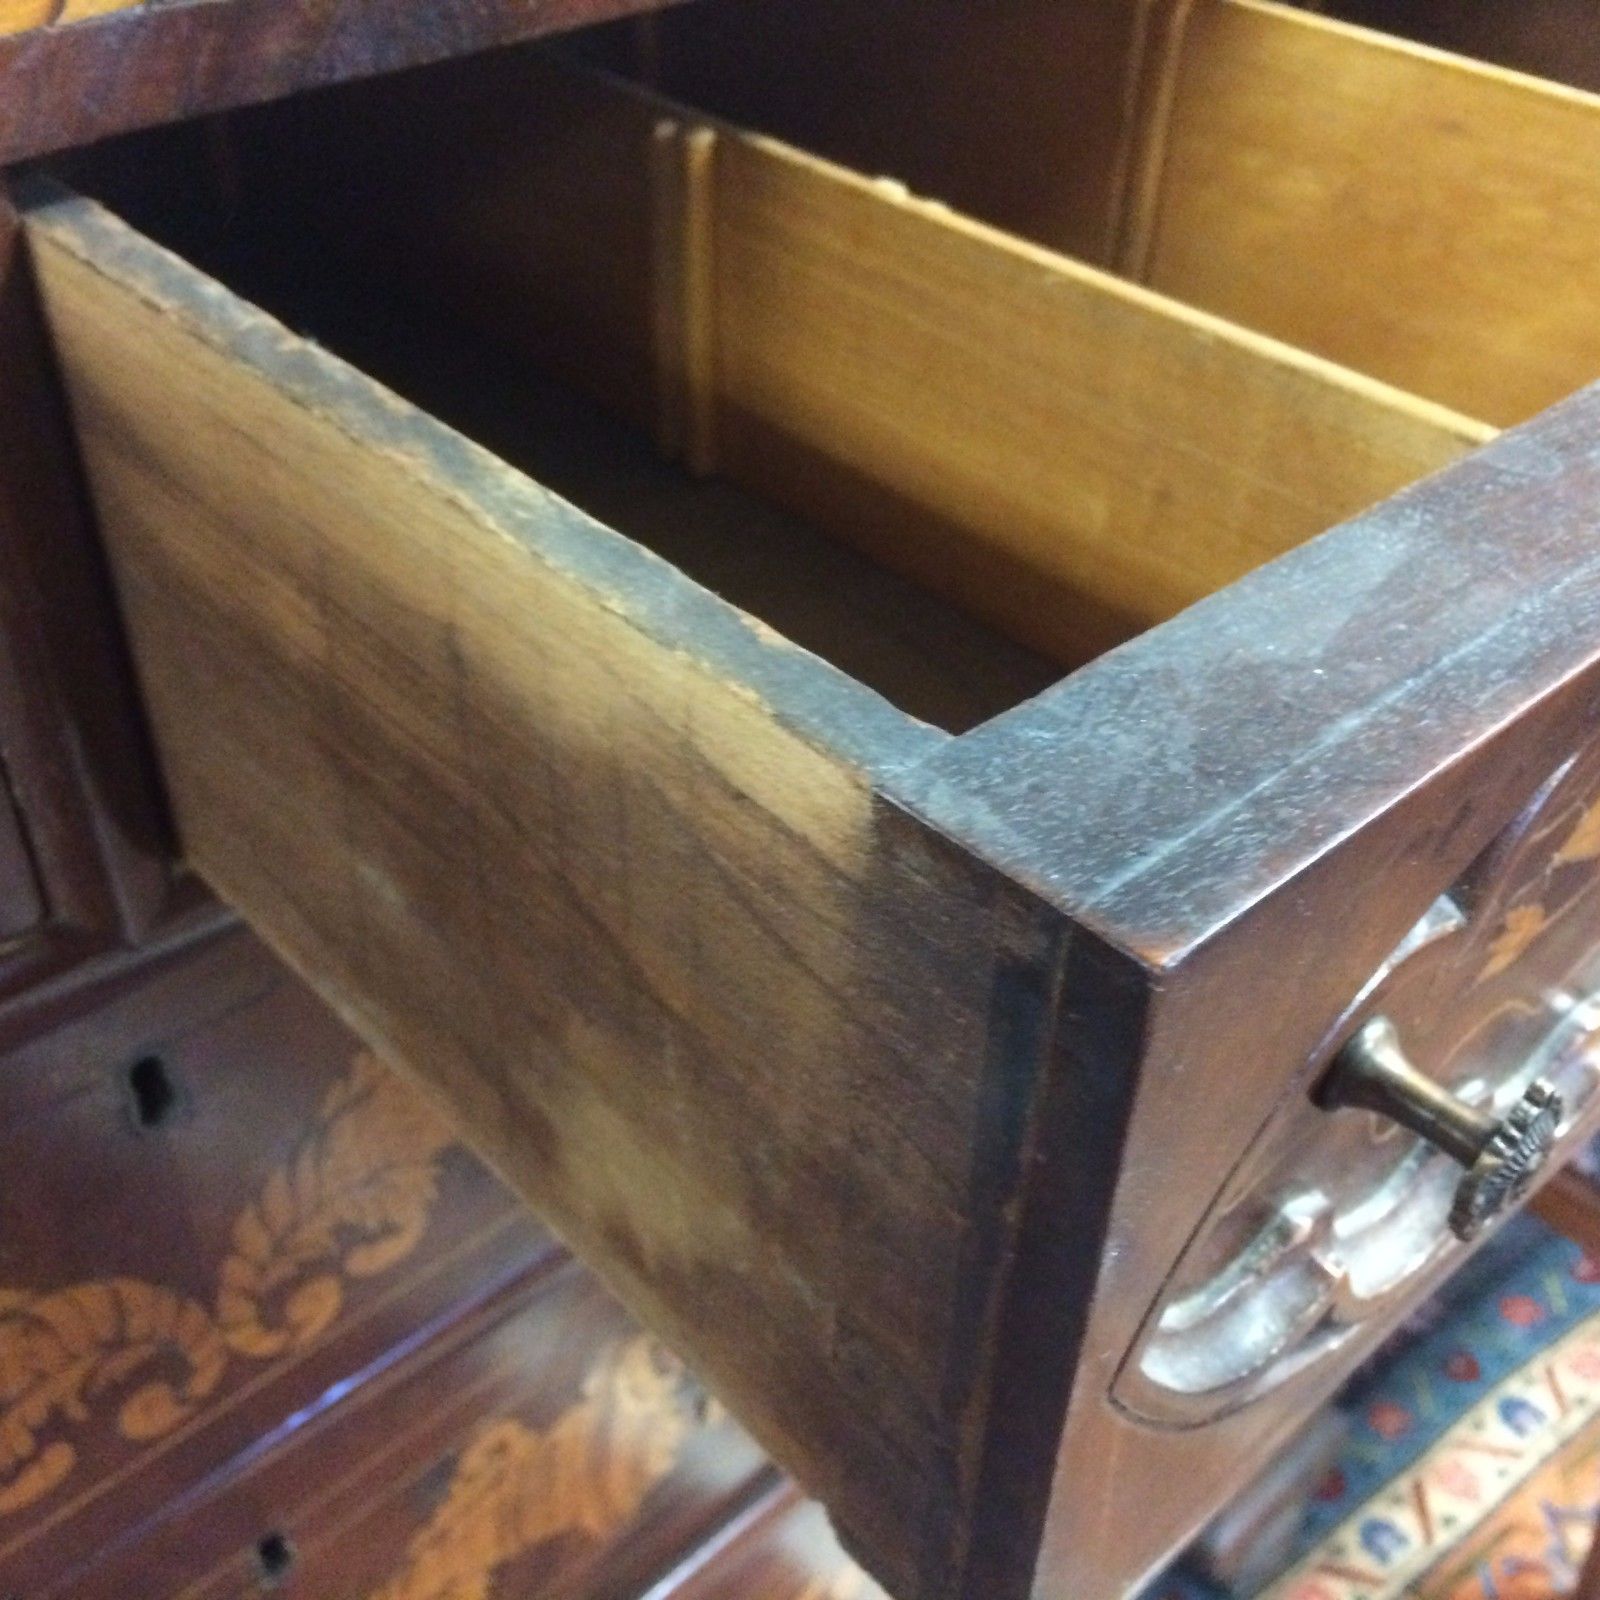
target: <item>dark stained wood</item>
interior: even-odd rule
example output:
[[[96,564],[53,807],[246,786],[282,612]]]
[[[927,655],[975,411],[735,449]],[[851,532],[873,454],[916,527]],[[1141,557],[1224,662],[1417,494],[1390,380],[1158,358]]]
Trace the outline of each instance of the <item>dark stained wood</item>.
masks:
[[[1600,1260],[1600,1183],[1586,1173],[1570,1168],[1557,1175],[1536,1197],[1533,1208],[1546,1223],[1577,1243],[1594,1259]]]
[[[1274,1397],[1193,1433],[1159,1433],[1122,1414],[1107,1398],[1130,1343],[1196,1226],[1196,1195],[1216,1193],[1262,1135],[1315,1085],[1354,997],[1431,902],[1527,804],[1553,770],[1600,729],[1595,666],[1600,654],[1600,566],[1594,541],[1594,496],[1600,485],[1600,391],[1589,391],[1384,506],[1269,566],[922,763],[899,786],[920,813],[1142,963],[1154,998],[1133,1039],[1119,1027],[1080,1063],[1083,1078],[1138,1096],[1117,1182],[1120,1191],[1068,1417],[1039,1582],[1067,1593],[1116,1593],[1196,1527],[1196,1482],[1220,1503],[1371,1343],[1375,1328]],[[1083,1158],[1074,1123],[1052,1122],[1067,1167]],[[1063,1014],[1098,1016],[1105,1001],[1068,990]],[[1140,1053],[1136,1073],[1117,1066],[1116,1039]],[[1526,982],[1540,986],[1533,952]]]
[[[131,671],[79,480],[75,445],[46,345],[14,211],[0,188],[0,503],[0,743],[4,747],[6,792],[0,803],[13,817],[26,865],[38,903],[31,917],[38,935],[0,952],[0,992],[67,967],[90,951],[142,939],[171,901],[170,836],[164,821]]]
[[[118,11],[96,20],[0,37],[0,164],[105,138],[116,133],[288,95],[296,91],[453,57],[637,12],[668,0],[351,0],[218,0],[214,3],[157,4]]]
[[[9,783],[0,769],[0,948],[7,944],[14,945],[39,928],[44,916],[44,906],[30,852],[9,791]]]
[[[87,1566],[166,1516],[173,1504],[280,1432],[291,1433],[343,1393],[358,1392],[397,1355],[466,1317],[500,1287],[555,1263],[556,1247],[407,1085],[383,1067],[250,936],[235,931],[73,993],[61,1018],[36,1005],[0,1026],[0,1371],[0,1585],[31,1595],[78,1593]]]
[[[32,219],[60,348],[192,858],[368,1032],[438,1092],[497,1164],[831,1508],[845,1542],[903,1598],[1022,1595],[1037,1581],[1087,1599],[1118,1594],[1207,1516],[1384,1331],[1386,1316],[1270,1399],[1187,1435],[1137,1423],[1108,1398],[1145,1315],[1232,1172],[1284,1121],[1321,1118],[1307,1097],[1352,999],[1436,895],[1456,882],[1596,726],[1593,672],[1600,649],[1600,397],[1591,394],[1187,612],[995,721],[953,740],[916,724],[80,202],[58,201]]]

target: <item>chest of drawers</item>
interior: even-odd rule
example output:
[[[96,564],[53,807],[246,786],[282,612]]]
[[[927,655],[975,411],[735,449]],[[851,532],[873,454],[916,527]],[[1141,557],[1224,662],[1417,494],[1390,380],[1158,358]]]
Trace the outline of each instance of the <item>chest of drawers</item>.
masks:
[[[427,1086],[494,1165],[828,1508],[845,1543],[899,1600],[1060,1594],[1114,1600],[1195,1529],[1463,1252],[1481,1211],[1521,1188],[1523,1147],[1555,1130],[1557,1157],[1593,1120],[1600,432],[1590,262],[1600,228],[1600,101],[1269,4],[706,4],[548,53],[509,51],[143,138],[18,185],[26,245],[185,858],[373,1044]],[[1493,1148],[1446,1151],[1347,1101],[1380,1022]]]

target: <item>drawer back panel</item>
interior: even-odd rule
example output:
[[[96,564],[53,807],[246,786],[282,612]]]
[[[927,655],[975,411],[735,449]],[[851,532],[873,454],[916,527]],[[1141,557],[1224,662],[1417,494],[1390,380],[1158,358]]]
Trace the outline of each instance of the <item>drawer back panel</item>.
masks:
[[[1600,375],[1600,337],[1590,267],[1600,243],[1600,97],[1259,0],[1174,0],[1058,7],[1003,27],[975,25],[989,53],[945,52],[943,32],[895,18],[816,28],[809,5],[714,0],[650,25],[648,49],[620,34],[610,49],[634,71],[766,130],[804,129],[813,147],[897,177],[982,218],[1498,426],[1520,422]],[[892,138],[840,106],[831,87],[900,53],[899,78],[919,86]],[[1129,34],[1101,63],[1102,79],[1124,88],[1115,108],[1081,94],[1072,49],[1086,12],[1127,17]],[[1027,80],[1041,62],[1056,63],[1077,120],[989,86]],[[967,126],[974,140],[952,152],[944,129]],[[779,64],[804,50],[813,70],[785,74]],[[975,128],[973,104],[1004,102]],[[1031,174],[1026,197],[1015,188],[1016,172]],[[825,0],[823,16],[855,9]]]
[[[1174,22],[1146,146],[1141,209],[1129,219],[1123,265],[1144,281],[1497,424],[1519,423],[1600,375],[1600,327],[1592,266],[1600,249],[1600,97],[1358,30],[1258,0],[1199,4]]]

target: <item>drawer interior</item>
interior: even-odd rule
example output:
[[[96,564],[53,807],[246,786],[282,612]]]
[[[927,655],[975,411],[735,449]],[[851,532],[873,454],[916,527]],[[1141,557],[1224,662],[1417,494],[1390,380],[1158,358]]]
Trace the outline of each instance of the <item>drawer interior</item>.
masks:
[[[208,127],[147,137],[71,174],[146,232],[740,606],[925,720],[958,732],[1028,697],[1062,674],[1485,440],[1489,427],[906,193],[584,66],[522,51],[319,95]]]
[[[893,174],[962,210],[1502,427],[1522,421],[1600,375],[1600,327],[1591,267],[1600,245],[1600,98],[1263,0],[1178,0],[1142,5],[1028,3],[975,8],[953,0],[893,0],[864,14],[847,0],[716,0],[611,36],[609,58],[673,93],[871,171]]]
[[[47,188],[28,208],[34,262],[184,848],[195,867],[385,1052],[427,1082],[480,1148],[833,1511],[896,1593],[1023,1593],[1034,1550],[1005,1527],[1013,1489],[1040,1524],[1063,1414],[1072,1454],[1060,1482],[1130,1435],[1065,1407],[1101,1401],[1157,1287],[1138,1274],[1091,1294],[1112,1262],[1162,1271],[1192,1235],[1196,1191],[1216,1191],[1321,1030],[1436,891],[1441,862],[1501,807],[1453,800],[1505,747],[1484,737],[1587,661],[1567,627],[1587,592],[1572,512],[1504,561],[1497,536],[1530,499],[1455,492],[1536,473],[1522,437],[1418,502],[1403,501],[1207,604],[1211,591],[1492,437],[1493,424],[1237,323],[937,201],[595,69],[520,50],[342,91],[131,144],[66,174],[132,222]],[[1170,1473],[1124,1576],[1179,1534],[1206,1474]],[[912,717],[962,730],[1197,600],[1201,608],[1000,721],[947,740]],[[1219,1102],[1265,972],[1267,1067]],[[1116,1206],[1122,1175],[1160,1167],[1170,1146],[1202,1178]],[[1347,884],[1379,885],[1390,927],[1307,913],[1350,902]],[[1552,733],[1520,720],[1506,792]],[[1112,1560],[1104,1518],[1089,1504],[1085,1561]],[[1218,992],[1253,1002],[1210,1030]],[[1166,1119],[1166,1087],[1195,1115]]]

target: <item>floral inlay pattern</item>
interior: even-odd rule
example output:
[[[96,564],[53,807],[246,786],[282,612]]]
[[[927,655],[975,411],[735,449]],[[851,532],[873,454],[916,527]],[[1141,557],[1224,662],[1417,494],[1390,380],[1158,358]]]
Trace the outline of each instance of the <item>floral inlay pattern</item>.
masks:
[[[584,1379],[580,1399],[543,1430],[512,1416],[484,1424],[463,1451],[447,1493],[426,1525],[413,1537],[400,1572],[371,1596],[371,1600],[490,1600],[497,1570],[558,1536],[576,1534],[597,1542],[627,1525],[638,1513],[650,1491],[674,1470],[689,1439],[720,1414],[679,1362],[648,1336],[633,1335],[610,1346]]]
[[[377,1060],[363,1052],[325,1098],[311,1129],[235,1222],[210,1305],[158,1284],[123,1276],[39,1292],[0,1287],[0,1515],[15,1514],[55,1491],[69,1478],[79,1459],[78,1432],[92,1423],[109,1427],[128,1442],[158,1439],[195,1414],[237,1360],[265,1361],[305,1347],[331,1326],[345,1303],[346,1283],[391,1269],[417,1248],[438,1188],[438,1159],[454,1138],[447,1126]]]

